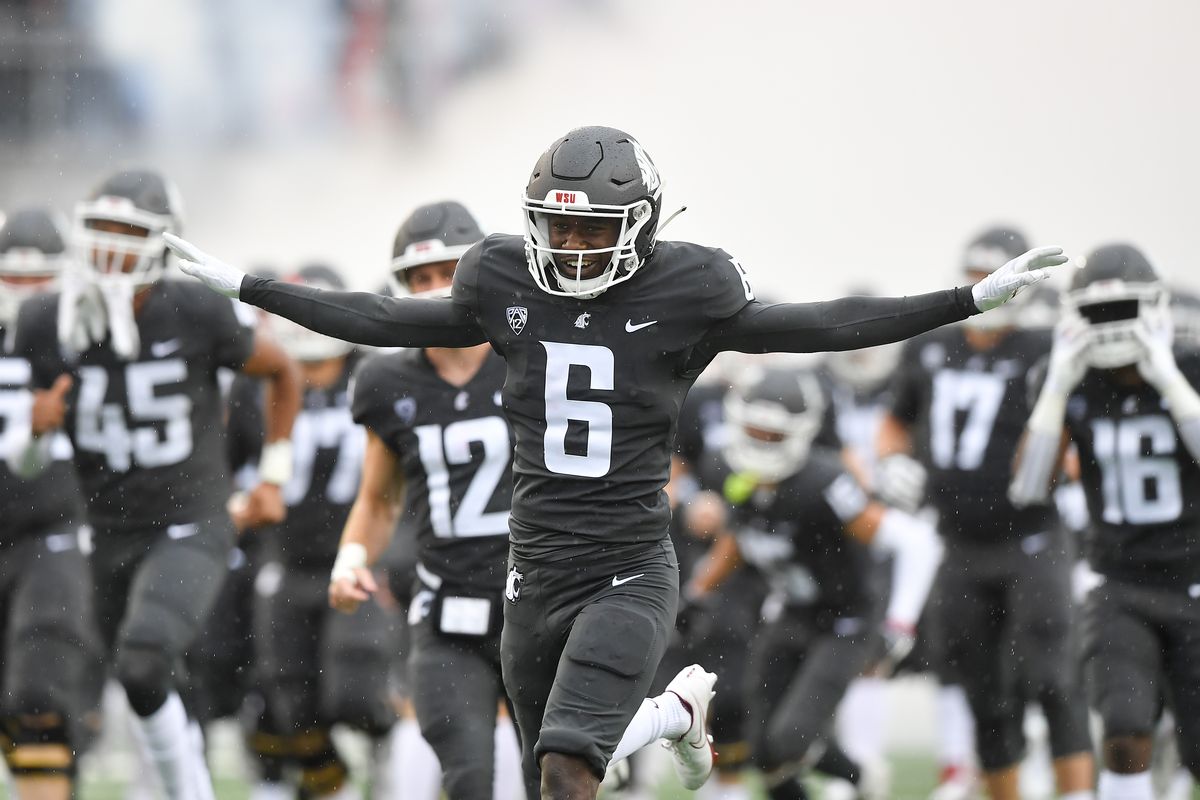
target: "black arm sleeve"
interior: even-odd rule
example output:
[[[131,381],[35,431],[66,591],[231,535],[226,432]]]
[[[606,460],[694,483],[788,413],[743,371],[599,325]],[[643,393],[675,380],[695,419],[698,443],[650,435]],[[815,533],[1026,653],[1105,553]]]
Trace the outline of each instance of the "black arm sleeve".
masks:
[[[977,313],[970,286],[915,296],[894,298],[857,296],[816,303],[775,304],[749,303],[738,313],[714,326],[705,338],[704,346],[715,352],[730,350],[747,353],[784,352],[820,352],[856,349],[899,341]]]
[[[242,282],[239,299],[323,334],[354,343],[380,347],[465,347],[483,343],[487,338],[468,309],[450,299],[415,298],[409,297],[391,298],[363,292],[330,291],[266,279],[248,275]]]

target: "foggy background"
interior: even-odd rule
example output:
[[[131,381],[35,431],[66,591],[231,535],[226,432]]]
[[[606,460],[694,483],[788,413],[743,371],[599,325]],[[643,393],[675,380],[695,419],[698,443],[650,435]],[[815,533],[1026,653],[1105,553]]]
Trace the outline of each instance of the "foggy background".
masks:
[[[106,174],[128,165],[159,167],[178,182],[186,204],[185,236],[228,262],[293,269],[303,260],[326,259],[362,289],[382,283],[396,226],[415,205],[447,197],[463,200],[491,231],[520,232],[519,198],[538,153],[569,128],[590,123],[619,126],[639,138],[665,177],[664,213],[688,205],[664,236],[725,247],[746,266],[759,293],[782,299],[820,299],[862,286],[889,293],[927,291],[957,282],[960,249],[974,232],[995,220],[1018,225],[1038,244],[1060,244],[1076,254],[1117,238],[1142,246],[1167,276],[1198,289],[1193,225],[1200,181],[1200,47],[1200,5],[1191,0],[965,3],[948,0],[766,3],[681,0],[134,0],[0,1],[0,209],[47,201],[65,212]]]

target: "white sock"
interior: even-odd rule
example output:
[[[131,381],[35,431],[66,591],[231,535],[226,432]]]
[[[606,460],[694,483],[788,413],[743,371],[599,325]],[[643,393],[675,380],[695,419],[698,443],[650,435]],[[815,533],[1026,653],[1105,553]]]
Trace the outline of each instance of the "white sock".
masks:
[[[943,766],[969,766],[972,762],[974,750],[974,721],[962,687],[955,685],[939,686],[937,697],[938,729],[938,762]]]
[[[494,800],[516,800],[524,796],[524,787],[521,763],[521,755],[517,733],[512,720],[508,717],[497,718],[494,739]]]
[[[295,797],[296,791],[294,787],[282,782],[260,781],[253,788],[249,796],[249,800],[291,800]]]
[[[1098,795],[1099,800],[1154,800],[1152,777],[1150,771],[1130,774],[1118,774],[1105,770],[1100,773]]]
[[[1060,795],[1060,800],[1096,800],[1095,792],[1091,790],[1081,790],[1079,791],[1071,792]]]
[[[389,730],[389,734],[371,738],[370,769],[370,796],[374,798],[389,798],[394,796],[391,781],[393,777],[390,773],[392,748],[394,744],[393,739]]]
[[[410,718],[401,720],[393,729],[393,739],[391,751],[391,786],[404,788],[403,797],[413,800],[438,800],[441,793],[441,767],[435,752],[421,735],[417,721]]]
[[[200,800],[195,773],[195,755],[192,738],[188,730],[188,718],[178,694],[172,692],[160,708],[147,717],[133,716],[136,737],[159,776],[168,800]]]
[[[838,716],[839,741],[849,756],[859,763],[881,761],[884,757],[884,737],[887,720],[886,683],[882,679],[865,677],[854,680],[850,685],[840,705]]]
[[[691,723],[691,716],[689,711],[674,693],[666,692],[656,697],[644,700],[627,727],[609,763],[618,761],[662,738],[672,738],[684,735]]]
[[[195,720],[189,720],[188,728],[193,758],[193,777],[197,793],[197,800],[215,800],[214,789],[206,758],[205,736],[199,722]]]

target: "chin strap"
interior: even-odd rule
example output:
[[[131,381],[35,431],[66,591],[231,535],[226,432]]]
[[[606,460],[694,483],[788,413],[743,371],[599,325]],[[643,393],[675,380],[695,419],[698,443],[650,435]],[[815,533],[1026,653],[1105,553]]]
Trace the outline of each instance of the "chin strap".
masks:
[[[687,206],[682,206],[667,217],[658,227],[655,238],[657,238],[666,227],[677,217],[687,210]]]
[[[128,280],[102,281],[99,286],[105,309],[112,346],[117,355],[124,360],[136,359],[140,352],[140,339],[133,313],[133,298],[138,287]]]

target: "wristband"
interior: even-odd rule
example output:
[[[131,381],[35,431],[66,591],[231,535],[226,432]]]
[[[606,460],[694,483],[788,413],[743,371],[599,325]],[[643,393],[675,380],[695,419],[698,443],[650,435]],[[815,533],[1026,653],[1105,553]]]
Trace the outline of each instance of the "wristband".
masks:
[[[367,567],[367,550],[361,543],[352,542],[343,544],[339,548],[331,572],[330,579],[331,583],[344,579],[352,581],[356,581],[355,570]]]
[[[290,480],[293,471],[292,442],[288,439],[280,439],[263,445],[259,461],[258,472],[260,481],[281,486],[285,484]]]

